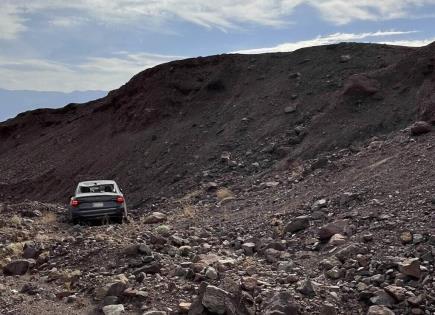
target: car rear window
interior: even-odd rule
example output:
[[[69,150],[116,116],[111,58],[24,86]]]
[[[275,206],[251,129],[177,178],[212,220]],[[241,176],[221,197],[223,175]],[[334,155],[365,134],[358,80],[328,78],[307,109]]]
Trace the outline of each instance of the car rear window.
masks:
[[[113,184],[106,184],[102,185],[84,186],[79,186],[79,189],[80,193],[103,193],[105,192],[112,193],[116,192]]]

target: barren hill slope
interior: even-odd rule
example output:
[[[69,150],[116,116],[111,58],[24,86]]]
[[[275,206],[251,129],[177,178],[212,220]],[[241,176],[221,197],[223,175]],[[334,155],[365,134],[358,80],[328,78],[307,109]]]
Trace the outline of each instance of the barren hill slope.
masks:
[[[291,53],[255,55],[225,55],[176,61],[143,71],[131,79],[127,84],[100,100],[81,105],[72,104],[58,110],[38,110],[21,114],[16,118],[0,124],[0,198],[33,199],[48,201],[64,201],[78,180],[97,178],[112,178],[118,181],[136,205],[159,196],[169,196],[180,193],[203,182],[230,172],[237,174],[253,174],[277,167],[289,168],[295,160],[318,157],[322,153],[337,147],[355,146],[373,136],[400,129],[419,119],[434,120],[434,71],[435,46],[431,45],[420,49],[366,44],[341,44],[304,49]]]

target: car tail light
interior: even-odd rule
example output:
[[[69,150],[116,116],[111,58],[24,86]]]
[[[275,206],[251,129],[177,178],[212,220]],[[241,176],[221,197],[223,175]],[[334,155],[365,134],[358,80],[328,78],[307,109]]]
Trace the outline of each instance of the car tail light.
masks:
[[[79,201],[76,199],[71,199],[70,204],[72,207],[77,207],[79,205]]]
[[[122,196],[117,196],[116,201],[116,202],[120,204],[124,203],[124,197]]]

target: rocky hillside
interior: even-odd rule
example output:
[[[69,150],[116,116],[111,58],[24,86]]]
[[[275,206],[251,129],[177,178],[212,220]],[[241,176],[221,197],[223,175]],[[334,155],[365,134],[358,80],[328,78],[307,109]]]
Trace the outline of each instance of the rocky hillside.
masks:
[[[42,110],[25,113],[0,125],[0,309],[2,314],[83,314],[204,315],[211,314],[368,315],[435,314],[435,308],[435,72],[435,45],[419,48],[392,47],[383,45],[341,44],[300,50],[290,54],[228,55],[192,59],[170,63],[140,73],[124,86],[100,100],[82,105],[71,105],[59,110]],[[123,187],[130,205],[130,221],[123,224],[71,225],[66,219],[65,201],[79,179],[115,178]]]
[[[339,148],[354,147],[373,136],[401,129],[418,119],[434,120],[434,45],[419,49],[363,44],[340,44],[304,49],[292,53],[255,55],[226,55],[191,59],[164,64],[138,74],[124,86],[100,100],[81,105],[70,105],[60,110],[38,110],[25,113],[0,125],[0,196],[4,199],[33,199],[45,201],[65,201],[78,180],[99,178],[113,178],[119,182],[135,205],[183,192],[203,182],[229,172],[250,175],[297,160],[317,157],[324,152]],[[222,159],[228,160],[229,164],[221,164]]]

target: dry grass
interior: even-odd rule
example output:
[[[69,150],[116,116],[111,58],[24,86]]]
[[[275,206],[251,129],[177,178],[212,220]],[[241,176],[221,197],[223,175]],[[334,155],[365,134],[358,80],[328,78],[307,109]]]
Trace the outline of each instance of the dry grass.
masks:
[[[193,191],[187,194],[181,198],[177,200],[176,201],[181,204],[191,203],[194,198],[202,194],[203,192],[203,190],[199,189],[194,191]]]
[[[217,190],[216,195],[219,201],[221,201],[228,198],[234,198],[234,193],[230,190],[228,188],[224,188],[224,187]]]
[[[186,204],[182,206],[183,212],[183,216],[189,218],[193,219],[195,217],[196,213],[196,209],[193,205],[189,204]]]
[[[57,221],[57,217],[55,213],[51,212],[44,212],[40,220],[41,220],[41,222],[45,224],[49,224],[53,223]]]
[[[13,215],[11,219],[10,218],[10,223],[13,225],[17,226],[21,225],[22,221],[22,218],[16,215]]]
[[[180,205],[180,207],[181,211],[177,211],[177,214],[171,216],[170,215],[171,219],[176,220],[182,218],[192,219],[196,217],[197,209],[193,204],[194,202],[194,198],[195,198],[203,193],[203,190],[199,189],[191,192],[187,194],[181,198],[175,201]]]

